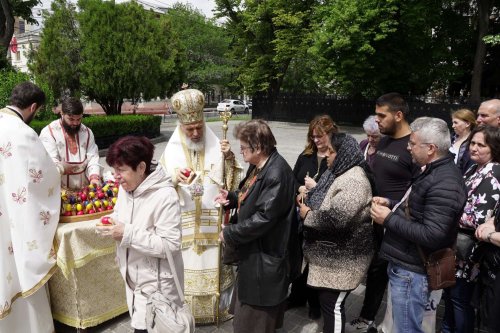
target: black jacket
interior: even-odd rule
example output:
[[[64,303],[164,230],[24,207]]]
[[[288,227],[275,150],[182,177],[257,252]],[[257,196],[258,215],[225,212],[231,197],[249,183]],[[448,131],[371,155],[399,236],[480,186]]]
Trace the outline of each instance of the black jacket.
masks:
[[[425,272],[424,266],[418,251],[416,244],[420,245],[426,255],[437,250],[453,246],[457,237],[458,224],[466,199],[466,191],[460,170],[455,165],[451,155],[427,164],[425,171],[415,178],[412,183],[412,188],[408,200],[410,220],[405,217],[405,203],[401,204],[396,211],[389,214],[383,223],[386,229],[380,253],[382,258],[401,266],[410,271],[421,273]]]
[[[237,290],[239,299],[242,303],[260,306],[276,306],[286,298],[289,284],[292,278],[291,273],[291,268],[296,262],[296,254],[294,249],[300,250],[297,240],[298,221],[296,217],[295,202],[295,195],[296,189],[294,176],[290,167],[280,154],[275,150],[259,173],[254,184],[250,189],[238,212],[238,223],[225,227],[223,232],[225,242],[237,249],[239,258],[238,271]],[[230,207],[236,207],[238,191],[229,194]],[[251,165],[248,171],[247,178],[255,167]]]
[[[299,185],[304,185],[304,179],[307,174],[317,182],[321,176],[327,168],[326,158],[322,159],[320,164],[318,166],[318,159],[317,152],[307,155],[303,153],[300,154],[293,169],[294,175]]]

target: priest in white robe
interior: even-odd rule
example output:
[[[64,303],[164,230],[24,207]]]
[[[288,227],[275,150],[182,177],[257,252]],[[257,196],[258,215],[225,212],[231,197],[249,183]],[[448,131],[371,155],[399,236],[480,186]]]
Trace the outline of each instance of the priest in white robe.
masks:
[[[160,160],[160,164],[172,178],[180,199],[182,226],[182,252],[184,264],[185,288],[186,299],[190,305],[197,324],[215,323],[219,314],[219,320],[225,320],[231,317],[228,312],[234,284],[234,275],[232,267],[220,264],[218,256],[218,231],[219,209],[214,206],[214,199],[223,185],[222,174],[224,167],[227,188],[236,189],[241,178],[242,168],[237,162],[227,140],[220,141],[203,120],[204,95],[196,89],[186,89],[175,94],[171,99],[174,111],[178,114],[179,123],[170,139]],[[220,292],[219,312],[216,307],[218,292]]]
[[[40,139],[56,165],[61,175],[62,187],[71,189],[77,191],[90,184],[100,185],[100,170],[98,148],[92,131],[82,123],[83,113],[84,111],[82,102],[77,98],[69,97],[62,101],[61,118],[52,122],[43,129],[40,134]]]
[[[15,87],[11,96],[10,105],[0,110],[0,258],[0,332],[8,332],[53,333],[54,328],[47,291],[44,286],[56,269],[56,260],[52,245],[59,218],[60,196],[60,176],[53,162],[45,150],[36,133],[27,125],[33,118],[39,108],[45,101],[45,96],[42,90],[30,82],[24,82]]]

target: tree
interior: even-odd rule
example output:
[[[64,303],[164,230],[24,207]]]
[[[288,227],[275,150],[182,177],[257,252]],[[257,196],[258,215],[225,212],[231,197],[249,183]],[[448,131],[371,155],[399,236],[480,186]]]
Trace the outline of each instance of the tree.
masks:
[[[482,78],[484,63],[487,53],[487,49],[486,44],[483,39],[488,34],[490,19],[490,15],[494,8],[495,0],[476,0],[477,10],[477,39],[474,60],[474,64],[472,72],[471,89],[470,102],[477,104],[480,102]],[[496,8],[497,12],[498,8]]]
[[[7,62],[6,58],[11,40],[14,32],[15,17],[19,17],[32,24],[37,24],[37,21],[33,19],[31,9],[41,1],[37,0],[0,0],[0,69],[7,66]]]
[[[102,106],[106,114],[119,114],[124,99],[129,98],[135,103],[141,98],[148,99],[159,96],[164,96],[177,76],[175,69],[177,58],[176,46],[170,44],[172,39],[171,31],[167,18],[161,15],[145,11],[141,6],[134,2],[119,4],[110,1],[92,0],[82,0],[78,2],[81,10],[78,16],[80,28],[81,61],[79,67],[81,73],[80,80],[83,92],[89,99],[94,100]]]
[[[49,84],[57,99],[66,96],[81,96],[79,62],[80,64],[80,42],[76,8],[75,5],[65,0],[55,0],[51,5],[52,14],[44,12],[44,28],[41,34],[41,42],[39,48],[31,53],[29,67],[32,72],[41,77]]]
[[[271,98],[275,97],[280,91],[285,75],[293,58],[298,54],[303,54],[303,49],[308,47],[312,27],[311,22],[311,13],[319,1],[313,0],[261,0],[257,1],[225,0],[215,0],[217,16],[227,18],[225,25],[232,37],[231,54],[237,63],[237,69],[238,75],[236,80],[241,90],[251,94],[260,91],[266,92]]]
[[[229,49],[230,39],[225,30],[212,19],[207,19],[202,13],[188,5],[177,3],[168,11],[168,16],[171,21],[173,33],[179,41],[185,59],[185,63],[181,64],[179,69],[182,70],[184,82],[188,82],[192,86],[205,91],[209,90],[214,85],[219,85],[225,87],[230,84],[233,74],[233,63],[226,55]]]

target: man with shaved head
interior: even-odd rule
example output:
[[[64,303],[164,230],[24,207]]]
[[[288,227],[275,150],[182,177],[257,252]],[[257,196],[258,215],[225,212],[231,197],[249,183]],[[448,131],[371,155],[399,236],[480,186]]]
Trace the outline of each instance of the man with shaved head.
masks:
[[[480,106],[478,110],[477,121],[479,125],[489,125],[497,127],[500,127],[500,99],[492,99],[483,102]]]

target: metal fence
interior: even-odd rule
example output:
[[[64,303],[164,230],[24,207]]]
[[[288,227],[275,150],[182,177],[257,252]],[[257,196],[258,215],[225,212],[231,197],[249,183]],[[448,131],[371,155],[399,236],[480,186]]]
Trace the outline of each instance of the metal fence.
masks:
[[[279,95],[274,102],[266,94],[257,94],[252,98],[253,106],[253,118],[258,118],[270,121],[279,121],[299,123],[309,123],[316,115],[329,114],[338,124],[362,125],[363,121],[370,115],[374,114],[376,99],[366,100],[345,99],[332,96],[309,94],[297,94],[285,93]],[[428,116],[440,118],[446,121],[451,127],[451,120],[450,113],[461,108],[467,108],[476,111],[478,105],[435,103],[426,103],[413,97],[407,99],[410,110],[410,120],[423,116]]]

